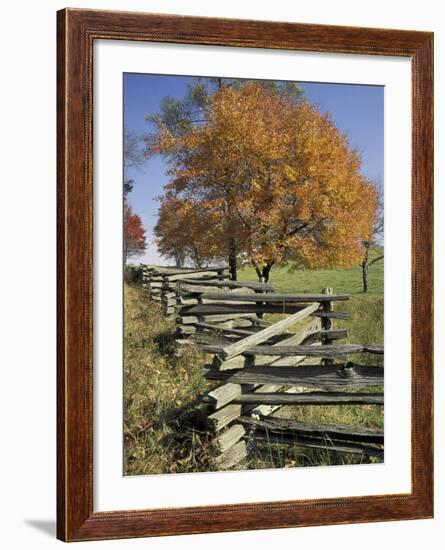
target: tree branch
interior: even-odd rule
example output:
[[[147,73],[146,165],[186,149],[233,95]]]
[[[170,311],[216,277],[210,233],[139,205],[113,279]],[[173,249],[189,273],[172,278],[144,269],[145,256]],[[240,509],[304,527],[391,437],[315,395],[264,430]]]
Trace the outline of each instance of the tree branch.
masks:
[[[382,260],[384,257],[384,255],[382,255],[378,257],[369,262],[369,265],[373,265],[372,264],[377,262],[378,261]]]
[[[302,230],[309,226],[309,222],[300,222],[300,225],[299,225],[285,234],[286,237],[292,236]]]

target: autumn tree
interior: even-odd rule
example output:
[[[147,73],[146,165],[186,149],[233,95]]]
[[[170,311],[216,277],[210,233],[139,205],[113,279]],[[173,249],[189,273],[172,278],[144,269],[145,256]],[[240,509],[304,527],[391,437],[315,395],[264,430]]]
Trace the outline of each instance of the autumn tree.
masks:
[[[176,136],[185,135],[193,128],[206,123],[209,110],[214,94],[224,88],[229,88],[233,90],[239,90],[246,85],[255,85],[279,96],[289,103],[296,104],[303,99],[303,90],[297,83],[293,82],[266,80],[250,80],[223,78],[198,78],[193,79],[188,85],[184,98],[180,99],[168,96],[164,97],[161,103],[159,112],[146,114],[146,120],[157,128],[164,127]],[[152,141],[156,134],[149,133],[144,137],[149,153]],[[128,133],[128,145],[133,145],[134,134]]]
[[[297,104],[302,99],[302,88],[293,82],[280,82],[269,80],[250,80],[223,78],[196,78],[189,83],[187,93],[183,99],[172,98],[168,96],[163,99],[159,113],[146,115],[147,120],[156,126],[157,132],[145,136],[148,156],[157,153],[165,154],[170,161],[174,162],[170,151],[159,149],[158,144],[159,132],[166,130],[178,139],[182,137],[186,138],[195,128],[199,128],[209,123],[209,115],[211,116],[215,93],[224,89],[241,90],[247,83],[258,87],[279,96],[291,104]],[[236,281],[237,275],[237,258],[240,252],[234,229],[235,222],[232,218],[230,203],[228,206],[227,219],[226,223],[227,229],[224,240],[226,249],[222,255],[229,264],[231,278]],[[203,239],[205,233],[201,233],[198,238]],[[196,258],[191,260],[196,264]],[[202,217],[204,205],[201,209]],[[161,224],[164,229],[167,225]],[[192,248],[197,248],[194,244]],[[206,219],[205,215],[202,220]]]
[[[188,262],[198,268],[203,267],[210,262],[223,260],[218,242],[220,229],[218,217],[210,210],[200,205],[198,201],[191,202],[172,196],[163,198],[158,213],[158,220],[154,228],[154,232],[158,249],[162,256],[172,259],[179,268]]]
[[[241,87],[222,86],[208,98],[201,108],[199,124],[172,127],[160,118],[157,123],[157,130],[149,142],[149,153],[167,156],[170,181],[165,187],[163,201],[177,200],[188,205],[199,206],[201,220],[213,224],[210,231],[196,232],[192,237],[198,241],[212,240],[212,257],[245,257],[254,267],[260,280],[267,282],[272,265],[290,262],[297,268],[336,267],[351,267],[359,262],[363,249],[363,241],[370,237],[376,208],[376,195],[373,185],[360,174],[361,157],[349,144],[346,136],[340,133],[327,115],[323,115],[306,101],[289,99],[281,90],[262,86],[255,82],[245,82]]]
[[[380,184],[375,187],[377,197],[376,202],[376,211],[372,227],[372,231],[369,233],[368,238],[362,239],[363,253],[360,264],[362,271],[363,292],[367,292],[369,288],[369,268],[374,264],[384,259],[384,254],[379,254],[370,260],[370,249],[379,245],[383,237],[384,229],[384,203],[383,186]]]
[[[124,204],[124,264],[129,257],[134,257],[142,255],[146,248],[146,242],[145,231],[141,219],[138,215],[133,213],[131,206],[125,201]]]

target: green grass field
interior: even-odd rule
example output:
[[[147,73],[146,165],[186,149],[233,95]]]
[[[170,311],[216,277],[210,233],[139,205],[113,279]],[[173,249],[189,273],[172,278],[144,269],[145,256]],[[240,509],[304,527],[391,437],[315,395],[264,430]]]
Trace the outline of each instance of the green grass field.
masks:
[[[206,360],[203,354],[192,347],[177,358],[173,339],[174,319],[161,317],[159,306],[147,301],[140,287],[126,285],[125,290],[124,413],[125,475],[208,471],[216,469],[213,462],[215,452],[205,429],[205,407],[199,400],[209,389],[209,383],[202,378],[201,370]],[[365,294],[361,291],[361,269],[337,270],[293,271],[287,267],[275,267],[271,270],[270,281],[281,292],[320,292],[323,287],[332,287],[335,293],[351,293],[351,299],[335,306],[338,310],[349,311],[349,321],[335,321],[335,328],[347,328],[349,333],[348,341],[352,343],[383,343],[383,260],[372,265],[369,273],[370,291]],[[358,463],[362,460],[357,456],[297,447],[270,445],[255,449],[251,458],[239,464],[238,469],[289,467]],[[352,424],[370,427],[383,427],[383,407],[371,405],[352,406],[318,406],[282,407],[280,415],[316,422]],[[239,271],[239,280],[257,280],[253,269],[245,268]],[[373,364],[378,364],[377,356],[372,356]],[[371,258],[382,251],[374,250]]]
[[[325,287],[332,287],[335,293],[344,293],[361,296],[371,300],[376,296],[383,296],[383,277],[384,261],[378,261],[369,268],[369,291],[365,295],[362,291],[362,275],[360,266],[350,269],[326,270],[292,270],[292,266],[275,266],[271,269],[269,282],[275,285],[279,292],[318,292]],[[256,281],[257,277],[253,267],[243,267],[238,272],[238,278],[242,281]],[[370,260],[382,255],[382,249],[378,247],[371,250]]]
[[[319,293],[323,288],[332,287],[334,294],[348,294],[352,297],[346,302],[341,302],[336,306],[338,310],[347,311],[350,315],[350,319],[346,321],[335,321],[336,327],[348,329],[349,335],[348,341],[352,343],[383,343],[383,301],[384,263],[382,259],[371,266],[369,272],[369,292],[363,293],[362,289],[362,276],[360,267],[341,270],[305,270],[297,271],[288,266],[276,266],[271,269],[269,283],[275,285],[277,292],[295,293],[306,292]],[[254,269],[248,267],[238,270],[238,280],[255,280],[256,276]],[[371,250],[370,260],[382,254],[382,248]]]

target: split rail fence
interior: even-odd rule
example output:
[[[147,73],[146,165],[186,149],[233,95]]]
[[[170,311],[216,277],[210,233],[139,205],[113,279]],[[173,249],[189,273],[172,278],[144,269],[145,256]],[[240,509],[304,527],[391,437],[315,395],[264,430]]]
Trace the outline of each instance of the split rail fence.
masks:
[[[340,344],[336,341],[349,337],[345,329],[334,330],[333,321],[347,319],[347,314],[334,309],[334,303],[349,299],[348,295],[320,294],[290,294],[243,292],[208,292],[204,289],[178,288],[178,292],[183,303],[178,309],[178,327],[191,326],[190,337],[206,352],[213,355],[213,359],[204,367],[205,378],[220,383],[204,398],[212,409],[209,420],[220,453],[217,459],[220,469],[226,469],[234,466],[259,446],[274,443],[316,448],[383,458],[383,430],[352,426],[315,424],[277,417],[276,413],[285,405],[383,405],[383,393],[373,393],[365,390],[383,386],[383,367],[348,361],[349,355],[361,354],[361,358],[383,353],[383,345]],[[267,322],[260,317],[266,313],[287,314],[284,318],[274,323]]]
[[[367,457],[383,458],[384,435],[381,429],[345,425],[308,423],[276,415],[283,406],[328,405],[384,405],[383,393],[377,389],[383,387],[383,366],[368,364],[368,358],[383,354],[383,345],[341,344],[336,343],[349,336],[345,329],[334,329],[334,320],[346,320],[349,315],[333,306],[348,300],[350,296],[333,294],[331,289],[325,289],[319,294],[280,294],[269,284],[228,281],[224,268],[208,268],[204,271],[176,273],[147,270],[146,284],[155,285],[149,296],[162,304],[167,315],[176,314],[176,332],[178,344],[196,343],[211,358],[204,368],[204,377],[218,385],[203,398],[209,407],[209,425],[220,453],[215,460],[221,470],[233,467],[262,445],[283,444],[357,454]],[[269,313],[282,314],[280,320],[274,322],[266,321],[262,316]],[[349,360],[349,356],[360,354],[360,363]]]
[[[163,267],[144,265],[142,267],[142,286],[149,299],[160,304],[164,314],[168,316],[174,314],[177,303],[177,295],[176,291],[180,283],[189,280],[195,282],[199,281],[205,284],[211,282],[219,283],[229,277],[226,272],[228,268],[224,267],[212,267],[200,269],[194,269],[170,267]]]

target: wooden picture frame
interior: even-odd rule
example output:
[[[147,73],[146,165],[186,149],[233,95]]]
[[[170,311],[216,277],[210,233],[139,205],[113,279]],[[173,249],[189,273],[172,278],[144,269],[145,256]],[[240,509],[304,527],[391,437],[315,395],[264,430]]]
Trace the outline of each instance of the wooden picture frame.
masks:
[[[207,18],[69,9],[57,13],[58,125],[58,383],[58,444],[57,537],[65,541],[73,541],[292,527],[301,526],[427,518],[433,517],[433,282],[433,33],[424,32]],[[410,493],[386,495],[161,509],[93,512],[93,181],[92,140],[93,103],[92,91],[93,67],[93,43],[97,39],[195,44],[408,57],[412,62],[412,418],[412,489]]]

